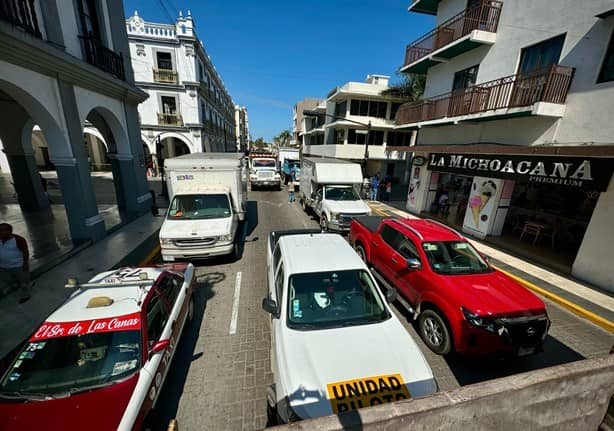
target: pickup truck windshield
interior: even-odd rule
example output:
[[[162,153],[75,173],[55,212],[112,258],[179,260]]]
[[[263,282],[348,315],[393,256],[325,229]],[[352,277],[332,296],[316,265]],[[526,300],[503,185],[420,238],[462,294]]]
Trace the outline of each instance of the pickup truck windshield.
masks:
[[[325,197],[327,200],[344,201],[356,201],[361,199],[356,192],[353,187],[336,187],[327,186],[325,189]]]
[[[252,162],[252,166],[255,168],[265,167],[269,167],[276,168],[276,161],[273,159],[253,159]]]
[[[107,332],[61,337],[26,343],[11,365],[0,383],[0,399],[15,393],[27,398],[29,394],[49,395],[74,393],[94,387],[104,386],[114,381],[124,378],[140,369],[141,356],[140,349],[141,332],[137,330],[125,331]]]
[[[363,270],[337,271],[299,274],[292,275],[289,280],[287,311],[288,315],[287,323],[290,328],[302,330],[325,329],[382,322],[390,317],[367,271]]]
[[[437,273],[449,275],[485,273],[493,271],[490,267],[473,247],[468,242],[462,241],[452,242],[426,242],[422,244],[423,249],[429,261],[431,268]]]
[[[172,220],[187,219],[202,219],[225,218],[230,217],[231,213],[231,207],[227,194],[217,194],[195,195],[178,195],[174,197],[169,209],[167,218]]]

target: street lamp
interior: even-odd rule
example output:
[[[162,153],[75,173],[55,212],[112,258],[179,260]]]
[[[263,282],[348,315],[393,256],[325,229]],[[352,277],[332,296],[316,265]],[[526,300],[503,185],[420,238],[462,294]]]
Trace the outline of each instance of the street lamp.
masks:
[[[366,131],[356,130],[356,133],[361,134],[365,134],[365,149],[364,156],[362,164],[363,174],[365,177],[367,174],[367,164],[369,156],[369,137],[372,125],[370,119],[368,123],[364,123],[342,117],[336,115],[325,113],[318,113],[317,111],[309,110],[304,110],[303,113],[304,116],[317,117],[321,115],[337,120],[339,119],[344,121],[366,127]]]

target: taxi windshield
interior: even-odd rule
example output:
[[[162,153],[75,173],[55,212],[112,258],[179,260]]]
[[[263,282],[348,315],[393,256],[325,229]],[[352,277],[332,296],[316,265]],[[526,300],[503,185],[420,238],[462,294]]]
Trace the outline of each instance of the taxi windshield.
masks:
[[[47,395],[70,394],[96,387],[106,385],[129,376],[140,368],[141,357],[140,348],[140,330],[105,332],[53,338],[26,343],[0,382],[0,398],[4,394],[43,394]]]
[[[364,270],[345,270],[291,275],[289,280],[287,309],[288,317],[287,321],[290,328],[303,330],[312,329],[322,329],[375,323],[387,320],[390,316],[369,274]]]
[[[168,219],[174,220],[185,219],[202,219],[225,218],[230,217],[231,213],[231,208],[227,194],[208,194],[206,195],[179,195],[175,196],[169,208],[168,215]]]
[[[344,201],[356,201],[360,199],[353,187],[334,187],[327,186],[325,189],[325,197],[327,200]]]
[[[472,274],[489,272],[493,271],[480,255],[468,242],[462,241],[448,241],[446,242],[424,242],[422,246],[431,267],[437,273],[448,275]]]

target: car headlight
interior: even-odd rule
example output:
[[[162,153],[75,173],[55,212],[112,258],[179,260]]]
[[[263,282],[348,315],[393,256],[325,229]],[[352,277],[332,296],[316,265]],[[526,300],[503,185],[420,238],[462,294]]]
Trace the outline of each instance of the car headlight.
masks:
[[[339,217],[339,213],[335,212],[331,212],[331,221],[338,221]]]
[[[163,245],[172,245],[172,240],[168,238],[160,238],[160,244]]]
[[[233,237],[233,234],[231,233],[229,234],[227,234],[219,236],[218,239],[221,242],[227,242],[232,241]]]
[[[467,322],[476,327],[487,330],[488,332],[495,333],[497,332],[497,328],[494,322],[485,319],[470,311],[464,307],[460,307]]]
[[[274,176],[275,179],[280,179],[280,175],[276,173]]]

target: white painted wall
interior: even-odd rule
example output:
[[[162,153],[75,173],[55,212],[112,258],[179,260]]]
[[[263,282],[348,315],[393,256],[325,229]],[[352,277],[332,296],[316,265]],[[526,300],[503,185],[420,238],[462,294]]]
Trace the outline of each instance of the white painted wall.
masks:
[[[83,59],[81,44],[79,37],[80,33],[77,21],[77,14],[73,0],[56,0],[58,11],[58,13],[66,50],[69,54],[80,59]]]
[[[614,26],[614,18],[600,19],[594,16],[613,7],[612,0],[592,0],[588,2],[578,2],[574,0],[553,0],[547,1],[516,0],[504,1],[495,44],[476,48],[428,70],[425,98],[451,91],[454,72],[480,63],[477,82],[484,82],[515,74],[519,60],[521,49],[549,38],[566,33],[566,37],[559,64],[576,67],[575,73],[567,99],[565,114],[551,133],[538,134],[533,144],[555,141],[565,143],[592,142],[611,143],[614,135],[614,123],[612,119],[612,101],[614,97],[614,82],[595,84]],[[440,22],[464,9],[466,3],[461,0],[443,0],[438,8],[442,16],[436,19]],[[493,122],[494,126],[489,126],[475,132],[483,142],[500,134],[495,129],[508,127],[508,120]],[[463,135],[467,129],[470,133],[472,126],[459,131],[459,126],[449,126],[454,129],[453,135]],[[439,143],[427,139],[427,133],[422,134],[421,144]],[[494,127],[493,133],[486,131]]]
[[[575,261],[572,268],[572,274],[580,279],[599,286],[614,293],[614,270],[612,266],[612,255],[614,240],[614,229],[612,229],[612,223],[614,219],[614,176],[607,191],[601,193]]]

